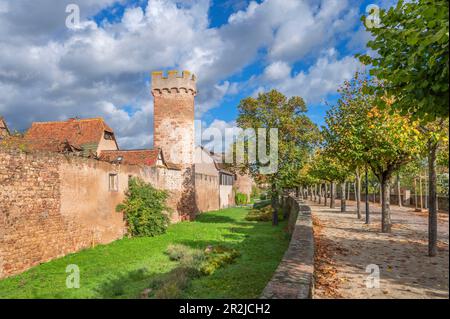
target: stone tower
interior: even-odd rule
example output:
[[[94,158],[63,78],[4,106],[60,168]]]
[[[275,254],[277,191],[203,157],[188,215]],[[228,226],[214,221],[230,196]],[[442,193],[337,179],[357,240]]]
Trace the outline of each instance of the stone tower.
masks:
[[[152,86],[151,90],[154,98],[154,147],[163,149],[164,160],[180,165],[183,175],[183,188],[181,198],[177,211],[182,214],[181,218],[192,218],[197,211],[195,203],[194,179],[194,141],[195,137],[194,118],[194,100],[196,93],[196,77],[187,71],[183,71],[180,76],[177,71],[169,71],[167,77],[163,77],[163,72],[152,72]]]
[[[194,98],[196,94],[196,87],[195,76],[191,75],[190,72],[184,71],[180,77],[177,71],[169,71],[167,77],[163,77],[163,72],[152,72],[152,92],[154,99],[154,147],[158,147],[162,149],[166,160],[178,164],[193,164],[194,138]]]

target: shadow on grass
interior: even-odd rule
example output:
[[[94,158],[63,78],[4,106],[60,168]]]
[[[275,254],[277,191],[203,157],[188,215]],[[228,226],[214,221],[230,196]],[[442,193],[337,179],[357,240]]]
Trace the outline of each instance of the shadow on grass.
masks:
[[[214,215],[206,213],[207,214],[202,214],[197,217],[195,221],[195,222],[206,223],[227,223],[234,224],[239,223],[234,219],[226,216],[218,215]]]
[[[267,241],[286,240],[286,234],[282,230],[283,221],[278,227],[273,227],[270,222],[252,222],[237,220],[231,217],[220,215],[205,214],[198,216],[195,222],[210,224],[224,224],[223,228],[226,232],[221,232],[221,239],[203,240],[175,239],[170,244],[181,244],[191,248],[203,250],[209,246],[224,246],[238,251],[242,255],[234,262],[239,264],[243,255],[245,260],[242,265],[245,269],[252,268],[252,263],[267,262],[267,259],[274,259],[263,252],[267,245]],[[145,268],[122,273],[108,279],[95,289],[96,298],[106,298],[110,299],[123,298],[178,298],[191,297],[188,292],[191,281],[197,279],[196,275],[191,274],[181,266],[175,263],[171,264],[174,268],[168,266],[167,272],[152,272]],[[269,279],[276,267],[276,263],[266,270],[267,274],[258,276],[266,277],[257,286],[262,289],[264,285]],[[273,230],[271,238],[267,238],[269,228]],[[239,283],[234,283],[238,290]],[[167,282],[173,282],[173,285],[168,285]],[[259,262],[252,259],[256,257]],[[201,280],[209,280],[207,277]],[[222,289],[217,286],[217,290]],[[220,274],[221,269],[217,270]]]
[[[143,281],[147,281],[155,275],[151,273],[145,268],[141,268],[133,271],[122,273],[116,276],[111,278],[107,281],[103,283],[98,287],[94,290],[97,298],[108,298],[106,299],[122,298],[128,295],[127,291],[131,286],[135,286],[139,283]]]

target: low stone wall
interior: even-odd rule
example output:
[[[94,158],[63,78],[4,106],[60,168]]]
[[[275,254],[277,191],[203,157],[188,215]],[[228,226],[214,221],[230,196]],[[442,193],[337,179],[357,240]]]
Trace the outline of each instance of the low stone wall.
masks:
[[[418,206],[420,206],[420,195],[409,194],[408,198],[406,200],[404,194],[402,194],[402,205],[406,207],[415,207],[415,200],[417,196]],[[444,196],[437,196],[437,206],[439,211],[445,212],[449,212],[449,198]],[[380,195],[371,193],[369,196],[369,202],[373,202],[378,203],[380,202]],[[398,195],[390,193],[390,205],[398,205]],[[425,208],[426,207],[428,198],[426,195],[422,195],[422,202]],[[349,200],[355,200],[355,194],[352,192],[350,192]],[[364,192],[361,195],[361,199],[364,203],[365,197]],[[340,199],[340,194],[336,194],[336,199]]]
[[[289,222],[288,229],[292,234],[291,240],[287,250],[275,273],[263,292],[261,298],[266,299],[307,299],[312,298],[313,289],[314,257],[314,249],[313,228],[310,208],[302,203],[298,200],[290,196],[286,201],[289,211]]]

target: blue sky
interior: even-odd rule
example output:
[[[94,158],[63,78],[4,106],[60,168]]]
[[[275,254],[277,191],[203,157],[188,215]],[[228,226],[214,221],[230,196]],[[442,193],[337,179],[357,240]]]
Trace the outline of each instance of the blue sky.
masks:
[[[359,19],[370,3],[384,7],[392,5],[392,1],[311,0],[273,0],[257,1],[235,0],[216,1],[200,0],[82,0],[64,1],[39,0],[31,2],[24,0],[0,0],[0,114],[4,116],[11,127],[24,130],[34,121],[63,120],[72,116],[86,117],[101,116],[115,129],[121,148],[152,147],[152,98],[149,90],[150,72],[156,70],[187,69],[195,72],[198,78],[198,94],[196,98],[196,117],[203,122],[203,126],[223,129],[234,125],[237,114],[237,106],[242,98],[275,88],[288,96],[299,95],[306,100],[311,120],[322,126],[327,103],[335,103],[337,87],[361,67],[354,54],[366,52],[365,42],[370,38]],[[65,21],[68,15],[65,9],[68,3],[75,3],[80,7],[81,23],[74,29],[66,28]]]

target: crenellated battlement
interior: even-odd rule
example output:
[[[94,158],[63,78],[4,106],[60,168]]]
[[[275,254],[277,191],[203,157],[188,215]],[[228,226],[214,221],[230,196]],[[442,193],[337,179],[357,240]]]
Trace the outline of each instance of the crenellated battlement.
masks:
[[[197,94],[196,85],[196,77],[188,71],[184,71],[180,74],[175,70],[167,72],[167,76],[164,76],[164,73],[162,71],[152,72],[152,94],[175,93],[181,93],[179,92],[188,93],[195,95]]]

